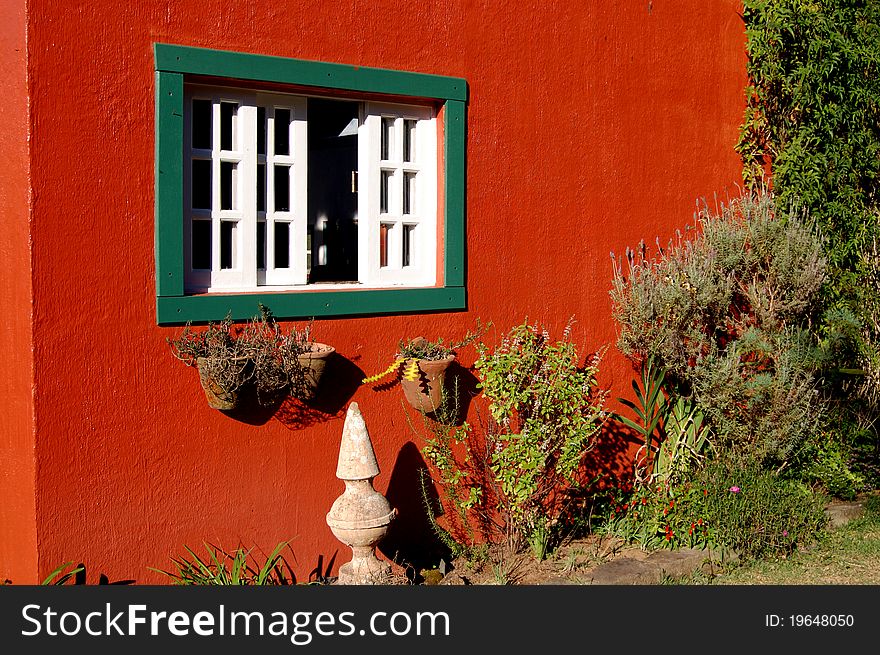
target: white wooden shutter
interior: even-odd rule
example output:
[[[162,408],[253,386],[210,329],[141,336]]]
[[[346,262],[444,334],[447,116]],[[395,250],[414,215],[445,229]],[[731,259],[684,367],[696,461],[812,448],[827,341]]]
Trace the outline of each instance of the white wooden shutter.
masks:
[[[432,110],[427,107],[368,102],[364,104],[362,122],[358,136],[359,178],[358,190],[359,212],[359,280],[369,286],[427,286],[435,284],[438,243],[437,238],[437,145],[436,122]]]

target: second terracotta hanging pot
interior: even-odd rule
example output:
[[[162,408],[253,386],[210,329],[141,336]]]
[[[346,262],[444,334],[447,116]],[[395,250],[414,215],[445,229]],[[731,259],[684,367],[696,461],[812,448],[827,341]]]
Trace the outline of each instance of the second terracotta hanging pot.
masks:
[[[443,393],[446,371],[455,359],[455,355],[451,355],[443,359],[435,360],[420,359],[416,360],[407,360],[404,364],[404,374],[400,381],[407,401],[416,409],[424,413],[434,412],[439,408],[443,399]],[[417,374],[413,376],[408,375],[412,361],[417,362]]]

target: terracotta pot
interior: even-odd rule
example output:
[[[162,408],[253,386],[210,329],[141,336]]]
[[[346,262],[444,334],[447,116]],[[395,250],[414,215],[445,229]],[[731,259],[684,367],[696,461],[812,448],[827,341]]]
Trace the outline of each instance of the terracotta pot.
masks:
[[[222,410],[230,410],[234,409],[238,406],[240,397],[239,390],[228,391],[221,386],[210,374],[206,369],[207,358],[199,357],[196,361],[200,382],[205,394],[209,406],[215,409]]]
[[[425,413],[433,412],[440,407],[446,370],[455,359],[455,355],[451,355],[441,360],[418,359],[419,375],[416,380],[409,380],[403,377],[400,382],[407,400],[415,409]],[[403,366],[405,371],[410,362],[406,362]]]
[[[328,359],[335,353],[335,348],[326,344],[315,342],[308,344],[311,351],[298,356],[298,362],[306,369],[305,374],[305,385],[302,391],[301,398],[307,400],[315,397],[320,381],[325,370]]]

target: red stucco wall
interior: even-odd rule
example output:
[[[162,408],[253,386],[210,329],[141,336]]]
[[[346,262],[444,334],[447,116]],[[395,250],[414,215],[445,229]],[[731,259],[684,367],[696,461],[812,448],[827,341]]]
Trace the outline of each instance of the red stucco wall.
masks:
[[[30,230],[28,84],[25,3],[3,0],[0,4],[0,96],[0,140],[4,153],[0,176],[0,214],[2,221],[0,232],[0,305],[4,312],[4,320],[0,324],[0,338],[4,344],[0,367],[0,504],[0,580],[32,580],[37,573],[35,506],[34,411],[32,353],[32,293],[29,237]]]
[[[172,358],[164,341],[179,330],[156,326],[153,251],[153,41],[465,77],[470,85],[467,155],[468,311],[440,315],[318,320],[315,334],[368,375],[386,368],[400,337],[459,338],[478,316],[503,330],[529,316],[559,331],[574,314],[576,339],[590,350],[615,341],[608,296],[611,273],[609,253],[658,235],[664,240],[691,218],[695,199],[732,190],[741,169],[733,148],[744,105],[744,34],[736,0],[707,3],[694,0],[534,2],[523,11],[506,2],[296,1],[282,3],[144,0],[134,3],[31,0],[29,23],[32,119],[34,358],[36,437],[36,541],[24,539],[15,570],[24,583],[69,559],[116,580],[163,581],[146,567],[166,567],[184,544],[199,548],[202,540],[271,548],[281,539],[292,539],[300,576],[306,577],[320,555],[343,562],[350,556],[328,530],[324,516],[343,486],[334,476],[342,419],[305,427],[279,417],[252,424],[232,419],[206,406],[194,372]],[[364,386],[354,393],[369,426],[382,472],[374,483],[384,493],[392,479],[407,480],[404,463],[415,457],[398,387],[382,393]],[[602,380],[622,394],[632,371],[612,347],[603,365]],[[27,462],[26,376],[12,422],[24,444],[12,453],[16,461]],[[28,294],[23,276],[3,292],[24,317]],[[18,318],[16,358],[25,362],[31,344]],[[33,525],[32,509],[22,502],[15,507],[14,525]],[[13,129],[18,150],[25,135],[21,118]],[[24,172],[6,172],[4,182],[25,182]],[[416,492],[404,483],[393,494],[399,499]],[[28,490],[26,471],[16,483]]]

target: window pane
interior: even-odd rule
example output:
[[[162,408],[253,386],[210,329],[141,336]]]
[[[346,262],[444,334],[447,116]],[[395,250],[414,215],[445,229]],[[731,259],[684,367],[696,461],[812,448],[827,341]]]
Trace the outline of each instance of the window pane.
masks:
[[[411,119],[406,119],[404,122],[404,162],[415,162],[415,133],[416,121]]]
[[[211,220],[192,220],[192,269],[211,269]]]
[[[290,259],[289,254],[290,249],[289,245],[290,223],[278,221],[274,225],[274,256],[275,268],[289,268],[289,263]]]
[[[381,122],[381,160],[389,160],[391,157],[392,150],[394,118],[388,117],[382,117]]]
[[[264,270],[266,267],[266,251],[267,247],[266,236],[266,225],[265,221],[259,221],[257,224],[257,268]]]
[[[403,214],[412,214],[412,207],[414,206],[415,196],[415,187],[416,173],[412,172],[404,172],[403,197]]]
[[[229,103],[223,102],[221,105],[221,150],[232,150],[234,139],[233,127],[238,105],[234,103]]]
[[[192,162],[192,179],[191,200],[192,208],[197,209],[211,209],[211,185],[212,163],[210,160],[193,159]]]
[[[382,170],[380,174],[380,213],[388,213],[389,191],[391,177],[393,172],[386,170]]]
[[[256,188],[257,195],[257,211],[262,212],[266,211],[266,164],[258,164],[257,167],[257,183],[256,181],[257,189]]]
[[[289,131],[290,121],[290,110],[286,109],[276,108],[275,111],[274,136],[274,151],[276,155],[288,155],[290,152]]]
[[[212,105],[211,101],[207,100],[194,99],[192,103],[192,147],[199,149],[211,149],[212,123]]]
[[[274,165],[274,184],[275,203],[274,211],[290,211],[290,166]]]
[[[235,208],[234,177],[235,163],[224,161],[220,163],[221,183],[221,210],[230,210]]]
[[[403,225],[402,263],[402,267],[410,266],[412,263],[413,241],[415,229],[416,225]]]
[[[380,253],[379,260],[380,258],[379,267],[388,267],[388,261],[389,243],[392,226],[391,224],[383,223],[380,226]]]
[[[236,223],[231,221],[222,221],[220,227],[221,227],[220,238],[220,265],[221,269],[230,269],[234,267],[234,242]]]
[[[257,154],[266,154],[267,135],[266,130],[266,109],[263,107],[257,107]]]

